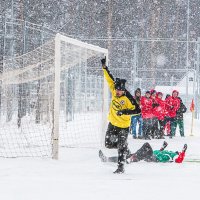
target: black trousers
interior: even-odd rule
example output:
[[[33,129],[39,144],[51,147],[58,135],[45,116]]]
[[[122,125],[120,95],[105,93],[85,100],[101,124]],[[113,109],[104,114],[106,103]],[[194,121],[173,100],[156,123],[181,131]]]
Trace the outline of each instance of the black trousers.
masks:
[[[152,128],[152,119],[150,118],[143,118],[143,123],[142,130],[144,138],[146,138],[150,136]]]
[[[111,149],[118,149],[118,164],[124,164],[126,160],[126,156],[128,153],[129,152],[128,147],[127,140],[129,131],[129,127],[127,128],[123,128],[117,127],[109,123],[105,138],[105,147]]]
[[[159,131],[160,137],[163,137],[164,136],[164,132],[165,124],[166,124],[164,120],[159,120]]]
[[[154,117],[155,118],[144,118],[143,121],[143,128],[142,126],[143,134],[144,138],[149,138],[151,135],[153,139],[156,135],[158,138],[159,134],[158,123],[158,119]]]
[[[153,150],[149,143],[145,142],[147,143],[142,144],[144,145],[134,153],[137,159],[137,161],[143,160],[151,158],[153,154]]]
[[[160,134],[159,133],[158,125],[159,123],[158,119],[155,117],[153,118],[152,119],[152,128],[151,132],[152,138],[157,137],[159,137]]]
[[[130,155],[131,161],[132,162],[137,162],[141,160],[143,160],[149,162],[157,162],[156,158],[153,155],[153,150],[149,143],[145,142],[147,143],[144,143],[140,149],[139,149],[134,153]],[[108,157],[107,160],[109,162],[118,162],[118,158],[116,157]]]

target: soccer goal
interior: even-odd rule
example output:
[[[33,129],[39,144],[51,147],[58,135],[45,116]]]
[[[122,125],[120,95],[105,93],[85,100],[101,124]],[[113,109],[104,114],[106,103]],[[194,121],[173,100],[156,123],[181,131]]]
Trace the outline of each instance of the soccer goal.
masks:
[[[101,147],[102,137],[106,121],[106,114],[108,98],[107,88],[103,78],[103,74],[100,63],[101,58],[108,55],[107,49],[102,48],[58,34],[55,39],[22,56],[9,59],[4,58],[3,71],[0,75],[0,157],[51,157],[57,160],[58,156],[59,147]]]

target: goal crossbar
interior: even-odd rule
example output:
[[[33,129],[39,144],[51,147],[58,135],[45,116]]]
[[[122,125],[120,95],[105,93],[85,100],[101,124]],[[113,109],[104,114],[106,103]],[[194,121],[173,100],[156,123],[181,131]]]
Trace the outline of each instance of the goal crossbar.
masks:
[[[65,36],[62,35],[58,33],[57,35],[56,33],[56,39],[57,37],[61,40],[74,45],[87,49],[99,52],[104,54],[108,54],[108,49],[102,48],[101,47],[86,43],[72,38]]]

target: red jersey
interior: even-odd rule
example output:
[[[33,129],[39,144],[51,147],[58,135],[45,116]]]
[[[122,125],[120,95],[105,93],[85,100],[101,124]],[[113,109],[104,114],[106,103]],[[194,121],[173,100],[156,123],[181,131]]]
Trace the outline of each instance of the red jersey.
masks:
[[[153,116],[153,111],[152,104],[153,102],[151,98],[148,98],[144,96],[142,96],[141,99],[141,108],[142,118],[153,118],[154,114]]]

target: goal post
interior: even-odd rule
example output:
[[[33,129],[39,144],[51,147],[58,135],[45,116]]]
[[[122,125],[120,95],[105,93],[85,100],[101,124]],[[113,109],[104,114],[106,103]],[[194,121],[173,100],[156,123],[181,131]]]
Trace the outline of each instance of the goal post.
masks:
[[[54,95],[54,110],[53,114],[54,116],[53,133],[53,144],[52,153],[53,159],[58,159],[59,141],[59,120],[60,102],[60,76],[61,70],[60,72],[61,66],[61,47],[60,34],[57,34],[55,38],[55,78]]]
[[[100,59],[106,56],[108,59],[108,50],[100,47],[58,34],[57,34],[54,40],[48,42],[30,52],[18,57],[12,58],[5,58],[3,65],[3,72],[0,76],[0,106],[0,157],[51,157],[58,160],[59,152],[59,147],[90,147],[94,148],[101,146],[103,142],[108,104],[108,88],[105,84]]]
[[[60,100],[60,79],[61,59],[61,42],[63,42],[71,44],[80,48],[84,48],[85,50],[89,50],[94,51],[100,53],[108,58],[108,54],[108,50],[103,48],[86,43],[77,40],[69,37],[64,36],[58,33],[55,38],[55,80],[54,107],[56,110],[54,109],[54,119],[55,121],[53,131],[53,157],[54,159],[58,159],[59,138],[59,114],[60,106],[59,108]],[[104,134],[106,122],[106,116],[105,114],[108,109],[107,105],[108,94],[108,90],[104,80],[103,91],[103,100],[102,115],[103,113],[102,120],[102,131],[101,144],[102,145],[104,144],[103,139],[104,141]],[[107,60],[107,65],[108,63],[108,59]]]

